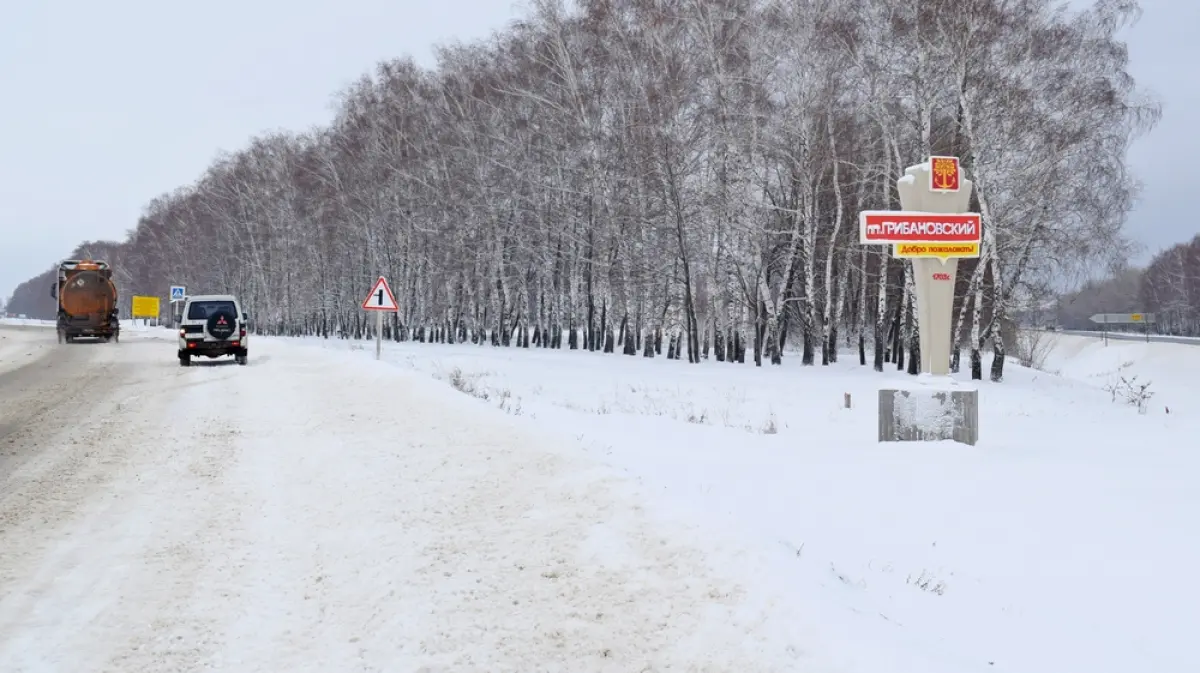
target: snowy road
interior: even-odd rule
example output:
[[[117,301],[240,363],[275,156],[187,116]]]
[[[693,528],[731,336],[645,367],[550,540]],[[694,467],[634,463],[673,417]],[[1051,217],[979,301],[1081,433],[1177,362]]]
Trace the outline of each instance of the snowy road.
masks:
[[[289,344],[258,340],[248,367],[217,365],[178,368],[171,340],[131,335],[118,344],[61,345],[0,376],[0,670],[11,673],[53,671],[426,671],[803,671],[807,662],[762,609],[746,602],[743,587],[717,577],[685,529],[648,517],[626,483],[485,405],[433,382]]]

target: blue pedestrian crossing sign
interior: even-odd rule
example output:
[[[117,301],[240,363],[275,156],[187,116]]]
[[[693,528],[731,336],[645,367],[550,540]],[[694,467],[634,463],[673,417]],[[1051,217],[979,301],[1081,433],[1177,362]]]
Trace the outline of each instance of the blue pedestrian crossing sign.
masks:
[[[185,298],[185,286],[170,286],[170,300],[174,302],[175,301],[183,301]]]

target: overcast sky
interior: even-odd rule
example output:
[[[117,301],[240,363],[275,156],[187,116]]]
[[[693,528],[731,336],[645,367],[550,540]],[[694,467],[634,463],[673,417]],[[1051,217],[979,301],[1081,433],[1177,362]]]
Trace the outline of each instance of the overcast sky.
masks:
[[[150,198],[196,180],[220,150],[237,150],[254,134],[278,128],[301,130],[331,120],[333,94],[381,60],[408,54],[431,65],[433,44],[483,37],[526,11],[523,0],[209,0],[195,4],[155,0],[38,0],[6,3],[0,17],[0,275],[0,300],[18,284],[48,268],[85,239],[123,239]],[[1193,36],[1200,23],[1200,3],[1195,0],[1142,0],[1145,15],[1129,36],[1134,76],[1163,99],[1166,108],[1163,123],[1135,148],[1130,159],[1146,185],[1142,203],[1131,218],[1130,231],[1152,251],[1200,233],[1200,224],[1185,216],[1195,184],[1191,168],[1199,151],[1200,81],[1192,64],[1200,63],[1200,41]]]

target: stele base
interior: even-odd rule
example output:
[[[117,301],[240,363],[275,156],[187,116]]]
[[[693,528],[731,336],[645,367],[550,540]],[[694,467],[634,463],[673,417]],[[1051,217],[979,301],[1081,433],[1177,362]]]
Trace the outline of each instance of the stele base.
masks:
[[[878,442],[933,441],[949,440],[974,446],[979,440],[978,403],[978,389],[962,385],[947,377],[921,375],[910,385],[880,390],[878,400]]]

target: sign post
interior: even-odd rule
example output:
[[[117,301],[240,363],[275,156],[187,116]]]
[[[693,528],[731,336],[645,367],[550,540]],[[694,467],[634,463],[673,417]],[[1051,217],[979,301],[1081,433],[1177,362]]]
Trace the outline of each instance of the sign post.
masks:
[[[385,278],[380,276],[363,302],[361,308],[368,311],[374,311],[376,315],[376,359],[381,360],[383,316],[383,312],[398,312],[398,306],[394,296]]]
[[[953,304],[959,258],[979,258],[982,240],[982,223],[979,213],[968,212],[973,183],[963,177],[957,157],[931,156],[928,162],[907,168],[897,183],[902,211],[865,211],[860,214],[860,243],[892,245],[894,257],[910,260],[913,266],[923,389],[918,391],[880,390],[880,441],[944,440],[950,439],[974,445],[978,438],[978,390],[961,390],[949,375],[953,322]],[[915,408],[911,397],[932,392],[933,409],[913,414],[899,412]],[[936,391],[930,386],[945,387]]]
[[[1104,342],[1106,346],[1108,342],[1107,333],[1107,324],[1142,324],[1146,342],[1150,342],[1149,326],[1157,321],[1154,313],[1134,313],[1124,314],[1103,313],[1091,315],[1088,321],[1101,325]]]

